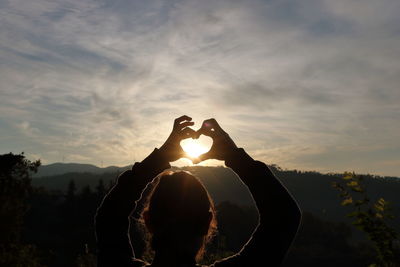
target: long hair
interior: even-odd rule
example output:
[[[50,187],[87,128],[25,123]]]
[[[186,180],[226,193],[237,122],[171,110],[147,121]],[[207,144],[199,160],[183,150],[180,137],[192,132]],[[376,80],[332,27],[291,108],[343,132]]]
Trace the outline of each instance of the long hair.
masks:
[[[212,199],[202,183],[194,176],[188,172],[184,171],[173,172],[169,171],[159,175],[155,181],[155,185],[150,193],[142,213],[142,218],[146,217],[144,221],[150,233],[150,248],[156,252],[164,250],[173,251],[181,256],[195,256],[196,260],[200,260],[204,253],[206,244],[210,241],[216,232],[217,226],[215,207]]]

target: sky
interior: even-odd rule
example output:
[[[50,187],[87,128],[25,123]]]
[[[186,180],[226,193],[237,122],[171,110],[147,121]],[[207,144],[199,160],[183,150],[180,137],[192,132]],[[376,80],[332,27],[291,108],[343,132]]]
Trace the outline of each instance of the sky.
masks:
[[[65,162],[91,163],[100,166],[131,164],[144,158],[156,147],[160,147],[170,133],[174,118],[187,114],[195,121],[194,129],[198,129],[204,119],[215,118],[234,141],[254,158],[269,164],[277,164],[283,168],[327,172],[351,171],[400,177],[400,0],[204,0],[162,1],[146,0],[0,0],[0,153],[25,153],[29,159],[41,159],[42,163]],[[218,165],[224,162],[207,161],[202,164]],[[189,163],[181,160],[177,165]]]

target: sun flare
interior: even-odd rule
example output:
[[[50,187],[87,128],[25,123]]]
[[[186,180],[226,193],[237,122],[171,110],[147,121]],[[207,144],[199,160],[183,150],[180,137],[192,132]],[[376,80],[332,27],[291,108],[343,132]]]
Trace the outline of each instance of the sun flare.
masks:
[[[208,150],[208,148],[196,140],[190,139],[186,139],[181,142],[181,146],[184,151],[190,156],[193,157],[197,157],[207,152]]]

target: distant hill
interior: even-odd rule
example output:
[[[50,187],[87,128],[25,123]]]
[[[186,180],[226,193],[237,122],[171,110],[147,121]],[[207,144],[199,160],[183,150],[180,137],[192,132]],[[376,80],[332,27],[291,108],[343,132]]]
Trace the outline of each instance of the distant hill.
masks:
[[[89,164],[69,163],[52,163],[54,164],[44,165],[40,166],[37,173],[33,175],[33,178],[60,175],[68,173],[90,173],[94,174],[113,173],[126,170],[132,166],[119,167],[115,166],[111,166],[103,168],[98,167],[94,165]]]
[[[49,170],[58,174],[54,175],[46,175],[34,178],[32,181],[33,186],[42,187],[51,190],[57,190],[66,191],[68,185],[71,180],[75,181],[76,186],[79,190],[86,186],[90,186],[93,190],[101,179],[106,185],[110,186],[114,183],[119,174],[132,166],[120,168],[99,168],[93,165],[75,166],[61,166],[62,168],[58,170],[54,169],[57,165],[53,164]],[[252,205],[252,199],[246,188],[234,173],[230,169],[223,167],[209,167],[198,166],[194,167],[186,167],[181,169],[189,171],[201,179],[216,202],[220,202],[227,200],[244,205]],[[64,167],[72,167],[73,172],[63,172],[66,168]],[[40,174],[49,174],[50,172],[43,172]],[[49,169],[45,167],[45,171]],[[83,170],[82,172],[75,170]],[[233,195],[235,199],[231,199]]]
[[[283,170],[276,166],[270,166],[272,170],[275,174],[290,191],[299,203],[303,210],[309,211],[323,219],[334,221],[341,221],[346,220],[346,214],[349,210],[345,207],[340,206],[340,200],[337,190],[333,189],[331,185],[333,181],[339,181],[342,174],[323,174],[316,172],[304,172],[296,170]],[[66,191],[69,181],[73,180],[79,190],[88,184],[94,191],[100,179],[107,185],[112,185],[115,181],[119,174],[131,166],[120,168],[115,167],[101,168],[92,165],[74,164],[52,164],[43,167],[45,172],[40,173],[44,176],[33,179],[32,184],[35,186],[42,186],[51,190],[59,190]],[[231,169],[223,167],[194,166],[181,168],[191,172],[202,180],[216,203],[224,201],[229,201],[241,205],[253,205],[253,201],[246,187]],[[367,192],[372,200],[382,197],[391,202],[393,210],[397,218],[395,223],[400,226],[400,178],[388,177],[370,176],[366,175],[364,179],[367,188]],[[52,171],[59,174],[49,176]],[[75,172],[66,172],[69,168]],[[61,168],[57,170],[57,165]],[[83,172],[76,171],[81,169]]]

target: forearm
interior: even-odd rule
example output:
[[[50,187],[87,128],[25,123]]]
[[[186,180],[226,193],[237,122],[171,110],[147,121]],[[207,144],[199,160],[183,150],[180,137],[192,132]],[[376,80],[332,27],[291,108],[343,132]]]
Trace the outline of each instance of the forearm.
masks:
[[[110,260],[114,261],[118,259],[127,263],[134,256],[129,239],[128,233],[129,223],[129,216],[136,207],[136,203],[141,197],[141,195],[147,184],[151,182],[155,176],[164,170],[170,167],[169,163],[163,157],[156,149],[143,161],[134,165],[131,170],[127,171],[120,175],[116,184],[105,197],[98,209],[95,217],[96,235],[98,247],[99,261],[104,262]]]
[[[163,157],[156,148],[149,156],[139,163],[135,163],[131,170],[126,171],[120,175],[115,185],[104,198],[97,212],[97,216],[101,215],[105,212],[108,217],[109,215],[126,217],[130,215],[135,206],[136,201],[140,199],[141,195],[147,184],[151,182],[155,176],[164,170],[170,168],[170,164]]]
[[[249,189],[254,199],[259,212],[260,220],[259,225],[251,240],[246,247],[244,253],[252,257],[261,253],[261,247],[266,248],[266,246],[273,257],[271,258],[275,265],[279,265],[286,253],[297,231],[299,225],[301,214],[299,207],[294,199],[287,190],[264,163],[254,160],[242,149],[237,149],[230,153],[225,162],[227,166],[236,172]],[[272,244],[269,248],[267,244]]]
[[[227,166],[231,168],[236,173],[249,189],[255,201],[261,216],[269,214],[273,211],[277,212],[276,216],[282,216],[286,217],[285,213],[294,212],[298,215],[300,215],[300,210],[295,200],[294,199],[285,187],[271,171],[265,163],[253,159],[242,149],[237,149],[230,154],[225,162]]]

